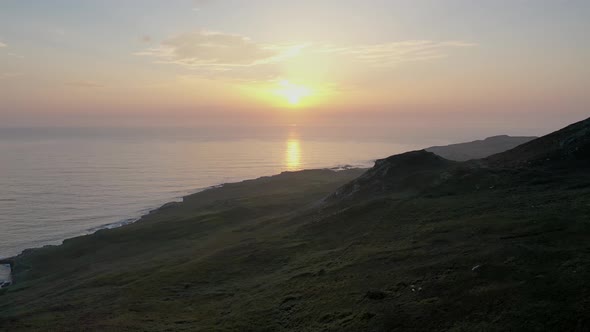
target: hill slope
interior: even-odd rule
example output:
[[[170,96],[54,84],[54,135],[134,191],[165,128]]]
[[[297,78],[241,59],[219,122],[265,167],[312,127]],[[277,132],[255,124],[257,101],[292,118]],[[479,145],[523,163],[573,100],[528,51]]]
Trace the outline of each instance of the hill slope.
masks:
[[[479,140],[465,143],[453,144],[445,146],[436,146],[425,149],[426,151],[434,153],[446,159],[457,161],[465,161],[473,159],[479,159],[483,158],[512,149],[520,145],[537,138],[538,137],[498,135],[500,136],[489,137],[483,140]]]
[[[584,123],[527,143],[525,159],[513,150],[481,162],[455,163],[421,150],[383,159],[359,178],[360,170],[296,172],[228,185],[190,196],[185,202],[157,210],[134,224],[67,241],[61,246],[29,251],[13,259],[16,284],[0,292],[0,330],[13,331],[47,330],[190,331],[584,331],[590,329],[590,289],[586,283],[590,278],[590,223],[590,171],[579,152],[586,146]],[[528,161],[545,157],[543,150],[568,158],[553,161],[574,160],[566,169],[545,163],[528,166]]]
[[[498,166],[524,166],[531,165],[536,166],[543,165],[566,166],[569,164],[587,163],[590,159],[590,118],[585,120],[575,123],[563,129],[527,143],[519,146],[511,150],[488,157],[486,160],[490,164]]]
[[[351,200],[357,200],[369,197],[377,197],[382,194],[390,194],[394,192],[400,195],[411,195],[441,182],[448,175],[447,171],[457,164],[432,153],[422,150],[404,153],[377,160],[374,166],[362,175],[336,191],[328,198],[328,201],[345,198]]]

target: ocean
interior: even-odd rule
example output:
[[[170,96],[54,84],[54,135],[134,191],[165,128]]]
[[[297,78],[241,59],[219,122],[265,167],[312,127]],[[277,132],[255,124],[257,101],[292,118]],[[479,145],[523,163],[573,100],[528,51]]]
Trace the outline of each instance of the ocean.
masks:
[[[302,128],[294,126],[251,128],[141,128],[0,128],[0,259],[15,255],[25,249],[60,243],[63,239],[89,233],[104,227],[113,227],[136,220],[139,216],[167,202],[181,200],[183,196],[219,184],[303,169],[340,167],[344,166],[367,167],[373,164],[374,159],[433,145],[447,143],[434,140],[401,139],[392,132],[343,128]]]

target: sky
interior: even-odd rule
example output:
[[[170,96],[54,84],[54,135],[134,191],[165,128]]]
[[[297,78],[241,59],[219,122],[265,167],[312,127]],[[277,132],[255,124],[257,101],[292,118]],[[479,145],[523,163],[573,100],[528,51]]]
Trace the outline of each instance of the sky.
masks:
[[[590,0],[365,0],[361,1],[203,0],[162,1],[150,0],[56,0],[50,1],[0,0],[0,126],[145,126],[274,125],[279,124],[413,127],[422,130],[438,127],[453,128],[468,126],[534,135],[588,117],[590,102],[590,45],[587,34],[590,29]]]

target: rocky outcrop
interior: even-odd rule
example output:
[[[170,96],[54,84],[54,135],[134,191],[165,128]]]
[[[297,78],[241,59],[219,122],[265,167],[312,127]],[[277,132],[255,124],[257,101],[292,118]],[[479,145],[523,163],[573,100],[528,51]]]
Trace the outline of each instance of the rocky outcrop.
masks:
[[[342,199],[359,198],[365,196],[379,195],[384,193],[405,195],[420,192],[425,189],[444,181],[448,176],[450,170],[458,163],[447,160],[433,153],[422,150],[418,150],[392,156],[384,159],[380,159],[375,162],[375,165],[358,178],[340,188],[327,199],[327,201]]]

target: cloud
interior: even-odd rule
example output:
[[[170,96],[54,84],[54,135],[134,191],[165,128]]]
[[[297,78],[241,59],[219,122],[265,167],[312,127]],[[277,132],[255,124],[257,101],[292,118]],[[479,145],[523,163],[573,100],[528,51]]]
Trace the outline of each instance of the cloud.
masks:
[[[277,78],[280,74],[280,66],[293,57],[326,55],[336,58],[343,64],[358,63],[365,66],[394,66],[403,62],[424,61],[447,57],[449,49],[471,47],[476,44],[459,41],[444,41],[440,42],[425,40],[413,40],[387,43],[360,45],[338,45],[314,43],[270,44],[257,43],[248,38],[241,35],[207,31],[198,31],[178,35],[162,41],[158,46],[136,53],[136,55],[153,57],[157,63],[178,65],[193,70],[192,74],[210,78],[220,77],[251,80],[265,80]]]
[[[143,43],[144,43],[148,44],[152,42],[152,37],[148,35],[144,35],[139,38],[139,40]]]
[[[193,0],[193,6],[192,10],[195,11],[199,11],[204,7],[208,5],[213,1],[210,0]]]
[[[24,75],[22,74],[24,73],[16,72],[7,72],[5,73],[0,73],[0,79],[7,79],[16,78]]]
[[[356,45],[345,47],[339,47],[332,45],[322,45],[313,50],[314,52],[321,53],[327,53],[346,56],[353,60],[380,66],[390,66],[405,62],[422,61],[442,58],[448,56],[447,51],[452,48],[459,48],[476,46],[476,44],[459,41],[453,41],[437,42],[425,40],[411,40],[406,41],[366,45]]]
[[[201,68],[205,67],[214,68],[221,71],[230,69],[234,67],[246,67],[275,62],[289,55],[296,46],[266,45],[255,43],[248,38],[238,35],[204,31],[199,31],[176,36],[163,41],[159,47],[146,50],[137,54],[157,57],[161,63],[171,63],[194,68]]]
[[[24,59],[24,57],[25,56],[14,53],[8,53],[5,55],[20,59]]]
[[[82,81],[76,81],[66,82],[65,85],[70,86],[84,88],[100,88],[105,86],[103,84],[92,81],[88,81],[84,80]]]

